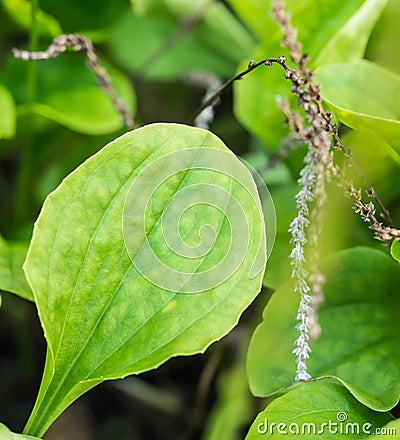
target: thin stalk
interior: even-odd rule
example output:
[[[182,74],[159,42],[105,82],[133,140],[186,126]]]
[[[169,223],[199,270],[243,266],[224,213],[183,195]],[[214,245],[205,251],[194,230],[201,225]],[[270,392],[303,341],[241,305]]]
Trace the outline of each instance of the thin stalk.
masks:
[[[37,79],[38,74],[36,63],[30,62],[28,66],[26,83],[27,87],[27,97],[28,117],[25,124],[24,129],[25,134],[19,170],[17,175],[15,199],[15,219],[18,225],[25,222],[28,210],[27,206],[29,198],[28,193],[31,166],[34,155],[34,143],[32,117],[34,104],[36,99]],[[28,46],[30,51],[37,51],[39,35],[38,33],[36,16],[39,9],[39,0],[31,0],[31,28],[29,36],[29,42]]]
[[[243,71],[231,78],[226,82],[211,96],[204,101],[195,112],[191,117],[191,121],[194,121],[199,114],[206,108],[213,105],[217,102],[219,98],[235,81],[240,80],[249,73],[255,69],[261,66],[270,66],[274,63],[281,65],[284,69],[286,71],[290,70],[289,66],[286,63],[285,57],[281,56],[276,58],[267,58],[262,60],[258,62],[250,61],[247,68]]]

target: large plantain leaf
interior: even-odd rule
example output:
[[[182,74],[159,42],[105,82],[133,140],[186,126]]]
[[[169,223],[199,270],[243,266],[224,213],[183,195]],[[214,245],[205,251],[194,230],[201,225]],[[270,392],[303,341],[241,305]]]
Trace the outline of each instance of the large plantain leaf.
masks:
[[[350,56],[352,60],[361,58],[364,54],[366,43],[376,21],[388,0],[327,0],[322,3],[311,0],[289,0],[285,2],[286,8],[292,15],[293,26],[298,30],[298,39],[303,45],[303,51],[311,56],[310,67],[315,68],[322,64],[346,61]],[[283,72],[278,66],[253,72],[243,81],[236,82],[234,86],[235,98],[235,113],[241,122],[253,133],[263,140],[268,149],[275,150],[280,141],[287,133],[287,128],[283,124],[283,117],[276,104],[276,96],[289,98],[290,94],[290,84],[285,81]],[[253,25],[260,37],[260,46],[251,57],[256,60],[288,54],[280,45],[282,34],[269,14],[271,4],[262,0],[251,0],[250,5],[239,0],[229,0],[241,16]]]
[[[364,60],[347,63],[332,64],[318,68],[316,72],[316,79],[322,86],[321,93],[324,99],[332,108],[339,119],[346,125],[352,128],[363,129],[368,129],[382,136],[388,143],[394,147],[400,148],[400,104],[397,98],[400,92],[400,77],[373,63]]]
[[[173,356],[202,352],[234,327],[240,315],[260,290],[265,264],[265,239],[264,224],[255,185],[249,172],[224,145],[220,140],[207,131],[174,124],[155,124],[130,132],[110,143],[67,177],[47,199],[37,221],[24,269],[34,294],[48,346],[45,370],[38,399],[24,432],[40,436],[61,412],[79,396],[100,382],[153,369]],[[237,240],[248,247],[232,255],[232,249],[238,251]],[[164,282],[171,290],[160,287]],[[200,292],[194,295],[179,292]]]
[[[353,248],[336,254],[326,259],[322,267],[328,281],[324,287],[325,301],[319,311],[319,320],[322,330],[321,335],[311,344],[312,352],[308,362],[309,370],[313,377],[332,376],[341,381],[358,400],[375,410],[384,411],[390,409],[398,402],[400,389],[399,381],[400,359],[398,348],[399,342],[398,330],[399,326],[398,311],[400,304],[399,288],[400,282],[400,268],[390,257],[379,251],[369,248]],[[291,282],[275,292],[264,311],[264,320],[256,330],[250,343],[247,364],[250,387],[256,396],[268,396],[291,384],[295,375],[295,358],[292,352],[294,342],[298,335],[295,318],[297,313],[299,298],[291,289]]]
[[[14,293],[28,300],[33,301],[33,296],[22,269],[22,266],[26,256],[28,246],[24,243],[10,242],[9,243],[0,236],[0,290]]]
[[[390,413],[381,413],[373,411],[361,404],[340,384],[325,379],[312,382],[300,383],[286,393],[269,404],[266,409],[259,414],[253,423],[245,440],[261,439],[265,438],[280,439],[284,438],[291,439],[335,439],[344,440],[350,438],[365,438],[376,433],[382,428],[395,423]]]

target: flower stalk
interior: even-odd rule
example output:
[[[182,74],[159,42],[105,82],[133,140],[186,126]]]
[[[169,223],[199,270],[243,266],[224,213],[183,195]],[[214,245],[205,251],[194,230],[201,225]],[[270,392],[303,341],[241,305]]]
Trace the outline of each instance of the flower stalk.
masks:
[[[323,301],[323,290],[324,278],[318,269],[318,240],[322,225],[324,205],[326,198],[326,182],[332,175],[336,175],[337,171],[333,163],[333,156],[331,150],[333,126],[331,124],[331,114],[323,109],[319,85],[313,82],[313,72],[307,68],[308,56],[302,53],[302,46],[297,40],[297,30],[292,27],[290,15],[284,10],[283,2],[277,1],[273,3],[272,14],[283,32],[282,46],[288,49],[291,59],[297,67],[287,69],[285,75],[292,83],[291,91],[297,98],[297,104],[304,112],[306,117],[302,117],[298,111],[293,111],[287,101],[282,101],[278,104],[286,116],[285,122],[290,126],[296,136],[303,140],[309,146],[309,150],[304,160],[305,165],[301,172],[298,181],[300,189],[296,196],[297,217],[291,222],[289,229],[293,246],[290,256],[295,292],[300,295],[300,302],[297,314],[297,323],[296,328],[299,333],[293,352],[296,357],[297,368],[295,380],[300,381],[310,380],[311,376],[308,371],[306,362],[311,351],[310,340],[317,337],[321,330],[318,324],[317,306]],[[307,264],[305,256],[305,246],[308,242],[310,249],[310,264]],[[309,205],[313,202],[314,207],[311,217]],[[309,234],[307,239],[307,230]],[[310,269],[309,273],[306,267]]]

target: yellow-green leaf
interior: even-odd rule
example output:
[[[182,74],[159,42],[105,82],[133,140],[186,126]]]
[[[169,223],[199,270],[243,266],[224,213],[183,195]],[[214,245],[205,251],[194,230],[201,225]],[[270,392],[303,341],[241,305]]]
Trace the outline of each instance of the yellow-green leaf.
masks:
[[[48,344],[45,372],[38,398],[25,432],[40,436],[61,412],[83,393],[104,380],[115,379],[155,368],[173,356],[202,352],[213,342],[219,339],[235,326],[241,314],[260,290],[265,264],[265,235],[263,218],[255,184],[247,168],[211,132],[175,124],[155,124],[132,131],[110,143],[68,176],[55,191],[48,196],[36,224],[24,269],[33,291],[40,318]]]

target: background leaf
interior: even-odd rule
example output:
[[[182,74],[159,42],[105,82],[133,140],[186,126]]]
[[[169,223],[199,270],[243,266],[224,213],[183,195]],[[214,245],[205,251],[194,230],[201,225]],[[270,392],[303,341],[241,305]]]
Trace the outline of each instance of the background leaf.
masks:
[[[385,424],[393,418],[389,413],[381,413],[373,411],[360,404],[343,386],[325,379],[312,382],[299,383],[280,397],[271,402],[264,411],[259,414],[251,427],[246,440],[269,438],[276,439],[286,438],[291,439],[329,439],[336,438],[342,440],[350,438],[365,438],[368,433],[374,433],[376,429],[386,425]],[[280,426],[281,432],[277,431],[280,423],[285,424]],[[359,430],[358,434],[352,430]],[[367,428],[367,433],[362,431]]]
[[[0,236],[0,290],[14,293],[29,301],[33,301],[33,296],[22,269],[22,266],[26,256],[28,245],[24,243],[10,242],[8,243],[4,238]]]
[[[1,0],[3,7],[16,23],[26,30],[29,30],[31,25],[31,12],[32,2],[25,0]],[[36,13],[37,29],[38,33],[45,36],[56,37],[62,33],[61,27],[55,18],[41,10]]]
[[[400,210],[398,199],[400,196],[400,154],[395,150],[380,136],[369,130],[351,130],[341,137],[343,144],[352,150],[352,156],[357,165],[376,193],[383,204],[389,212],[392,219],[392,223],[396,224],[397,218],[399,218]],[[363,187],[365,184],[360,177],[357,172],[351,173],[349,169],[349,176],[353,181],[356,187]],[[339,215],[342,216],[344,213],[340,211]],[[346,226],[350,228],[349,221]],[[369,240],[364,243],[369,245]]]
[[[385,8],[389,0],[367,0],[351,18],[332,38],[319,54],[315,62],[315,66],[321,66],[325,64],[354,61],[363,57],[366,49],[368,40],[371,33],[384,8]]]
[[[321,94],[324,99],[333,110],[340,121],[351,128],[368,129],[383,137],[393,147],[400,148],[400,102],[392,97],[397,96],[400,91],[400,77],[384,69],[373,63],[364,60],[350,63],[341,63],[322,66],[316,70],[316,81],[322,85]]]
[[[249,279],[249,273],[264,237],[263,223],[257,204],[243,192],[243,188],[224,175],[210,176],[206,170],[191,170],[179,173],[167,184],[162,185],[154,200],[146,206],[134,205],[139,218],[145,214],[149,223],[148,236],[164,254],[170,266],[181,268],[193,266],[193,259],[183,259],[162,246],[162,231],[159,219],[177,190],[198,182],[220,184],[241,202],[249,223],[251,242],[242,264],[234,274],[220,285],[197,295],[181,294],[161,289],[142,276],[133,265],[126,251],[121,223],[128,190],[141,171],[167,153],[179,151],[181,155],[194,146],[229,151],[219,139],[207,132],[196,128],[170,124],[155,124],[130,132],[109,144],[70,175],[47,199],[36,225],[24,269],[33,291],[49,348],[39,397],[25,432],[41,435],[56,417],[79,396],[100,382],[153,369],[173,356],[202,352],[234,327],[240,315],[260,290],[263,270]],[[221,212],[206,205],[200,205],[193,218],[183,216],[181,233],[193,246],[199,238],[198,232],[205,219],[219,229],[213,251],[205,256],[201,267],[215,266],[230,243],[230,229]],[[143,245],[140,228],[136,228],[126,239],[140,251]],[[253,185],[253,196],[257,198],[254,182],[246,168],[232,155],[243,176]],[[161,166],[144,182],[139,197],[165,167]],[[178,158],[175,167],[180,171]]]
[[[368,248],[355,248],[339,252],[325,260],[321,268],[328,278],[324,289],[325,301],[319,310],[319,320],[322,330],[321,335],[311,343],[312,353],[308,363],[310,373],[313,377],[330,376],[338,378],[359,401],[375,410],[384,411],[394,407],[399,399],[399,371],[400,359],[397,348],[399,342],[397,336],[398,320],[397,315],[400,299],[396,292],[400,281],[400,268],[391,258],[379,251]],[[298,306],[298,298],[289,283],[275,292],[264,311],[263,321],[254,332],[249,348],[247,367],[250,386],[256,396],[268,396],[292,384],[296,368],[294,355],[291,354],[297,334],[295,327],[295,319]]]
[[[4,138],[9,139],[13,137],[15,133],[16,123],[16,111],[14,101],[12,96],[8,90],[0,84],[0,139]]]
[[[85,67],[85,57],[81,54],[65,54],[56,59],[37,62],[38,78],[36,101],[33,107],[33,111],[71,129],[84,134],[104,134],[116,131],[123,126],[121,117],[113,107],[110,97],[96,84],[94,74]],[[19,113],[29,112],[30,108],[25,104],[27,93],[25,83],[19,80],[25,75],[28,64],[20,60],[10,60],[4,72],[4,80],[13,92],[17,102]],[[133,112],[135,105],[133,91],[128,79],[115,69],[107,65],[106,68],[112,79],[113,86],[128,108]]]
[[[398,49],[399,41],[398,24],[400,21],[400,2],[397,0],[389,0],[387,6],[384,10],[369,40],[366,54],[366,58],[371,60],[384,67],[398,74],[400,73],[400,57],[394,56]]]
[[[391,247],[391,254],[395,260],[400,261],[400,243],[398,240],[394,240]]]
[[[138,73],[152,79],[171,79],[194,72],[203,71],[211,72],[224,77],[234,74],[237,64],[254,49],[254,43],[248,32],[222,4],[205,2],[201,5],[197,2],[162,2],[158,1],[151,5],[147,1],[145,5],[134,2],[136,12],[126,13],[115,27],[110,37],[109,46],[117,61],[129,71]],[[188,24],[182,28],[185,19]],[[135,53],[135,56],[128,56],[129,53]],[[194,16],[198,18],[191,22]],[[147,44],[142,44],[145,39]],[[159,12],[160,7],[163,13]]]
[[[60,23],[64,33],[84,33],[92,38],[100,34],[103,30],[107,28],[123,13],[126,0],[115,0],[111,2],[100,2],[93,0],[86,0],[83,2],[76,0],[58,0],[56,3],[51,0],[41,0],[40,5],[42,9],[57,19]]]

